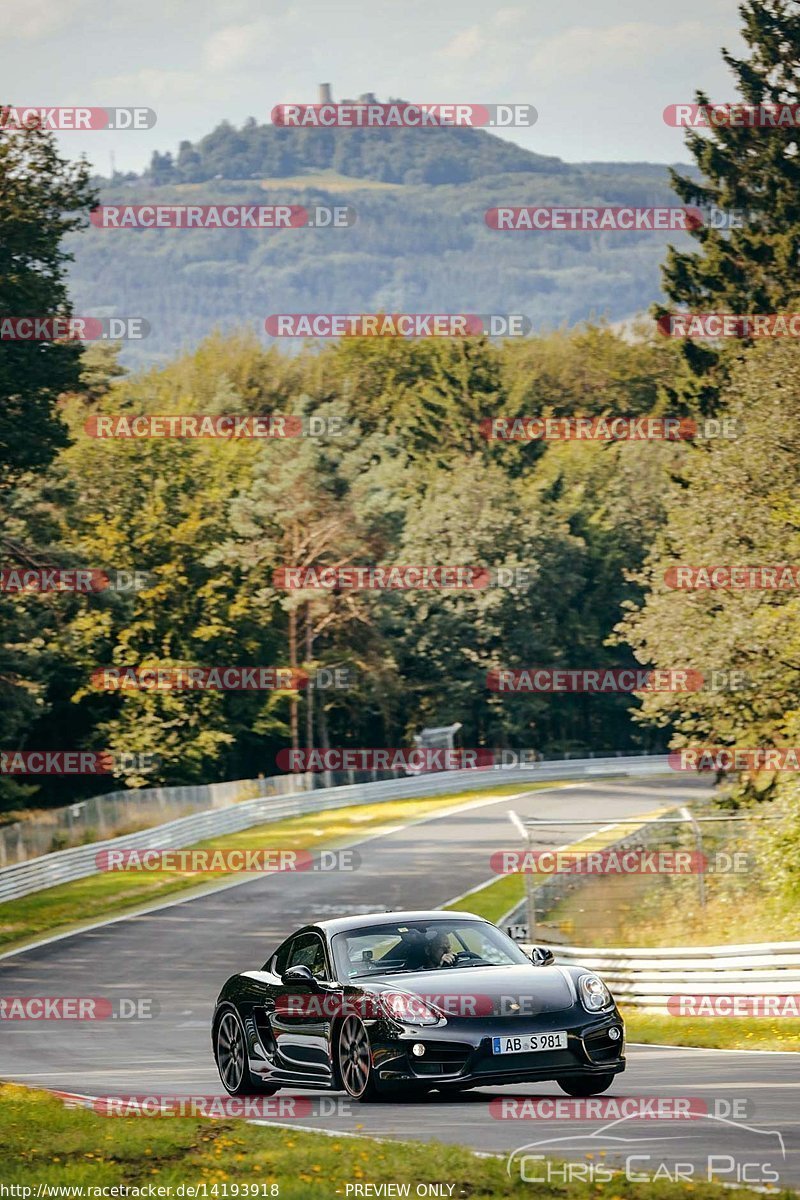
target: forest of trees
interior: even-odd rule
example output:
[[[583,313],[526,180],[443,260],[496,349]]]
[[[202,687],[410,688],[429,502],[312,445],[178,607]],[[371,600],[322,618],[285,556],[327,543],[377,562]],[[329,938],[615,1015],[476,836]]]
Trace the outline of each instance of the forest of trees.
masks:
[[[226,120],[195,144],[183,140],[176,155],[155,152],[145,177],[155,184],[197,183],[217,178],[240,180],[267,177],[285,177],[300,173],[332,170],[342,175],[391,183],[440,185],[466,182],[483,176],[514,172],[569,172],[569,168],[557,158],[535,154],[483,131],[464,128],[427,128],[421,140],[402,129],[369,130],[353,129],[288,130],[249,118],[238,130]]]
[[[662,293],[659,272],[670,235],[662,230],[629,233],[503,233],[487,228],[484,213],[499,202],[514,205],[606,204],[679,205],[666,167],[627,163],[620,172],[605,164],[550,168],[537,173],[501,174],[504,142],[479,131],[423,131],[405,140],[406,153],[424,157],[428,132],[484,137],[494,155],[493,174],[434,188],[429,184],[371,185],[369,179],[307,174],[288,181],[215,178],[201,185],[133,181],[97,182],[103,204],[186,203],[348,205],[355,210],[356,224],[342,229],[112,230],[92,227],[68,237],[66,244],[75,257],[68,276],[76,312],[145,317],[152,327],[148,338],[124,343],[122,361],[130,368],[166,363],[213,332],[251,329],[264,337],[264,318],[272,313],[408,311],[415,312],[523,313],[540,332],[603,317],[616,322],[644,312]],[[676,245],[688,250],[688,235],[677,234]],[[282,131],[300,138],[304,131]]]
[[[549,752],[663,746],[664,737],[630,725],[630,698],[501,696],[486,691],[486,671],[503,666],[632,664],[631,652],[603,647],[625,599],[640,594],[625,572],[640,565],[662,519],[662,496],[687,444],[645,443],[540,445],[485,440],[478,421],[493,414],[655,412],[660,386],[674,373],[678,351],[666,341],[627,344],[608,330],[590,328],[498,348],[483,340],[394,342],[355,340],[289,359],[247,337],[213,338],[169,367],[140,377],[107,379],[111,359],[85,354],[93,385],[64,397],[58,409],[72,441],[46,473],[26,480],[9,499],[6,548],[35,546],[34,561],[143,572],[147,585],[136,593],[7,597],[22,657],[8,717],[26,744],[86,745],[160,754],[164,764],[156,777],[171,782],[274,772],[274,756],[289,736],[290,697],[273,693],[101,693],[88,685],[92,669],[119,664],[289,664],[290,625],[295,624],[299,666],[348,667],[353,687],[316,696],[314,737],[336,745],[408,745],[419,725],[460,720],[465,744],[532,746]],[[272,585],[275,569],[286,564],[374,563],[525,566],[531,586],[460,592],[288,593]],[[340,417],[342,435],[278,440],[96,439],[84,433],[90,415],[144,412],[313,414]]]
[[[3,565],[134,569],[143,575],[138,592],[1,594],[0,746],[89,747],[158,754],[152,774],[130,773],[128,784],[223,779],[273,773],[276,753],[294,740],[332,746],[403,746],[421,725],[461,721],[463,745],[530,747],[545,753],[659,749],[684,744],[783,746],[797,743],[800,670],[797,591],[679,591],[664,578],[674,563],[797,563],[800,349],[795,341],[683,343],[658,336],[652,322],[624,335],[592,322],[515,341],[352,339],[287,355],[245,331],[216,334],[163,366],[126,376],[109,348],[16,346],[13,370],[0,374],[5,402],[0,428]],[[664,311],[794,311],[800,238],[796,132],[790,128],[759,134],[723,126],[689,143],[703,176],[703,201],[750,212],[747,227],[725,232],[695,231],[693,248],[675,247],[664,268]],[[0,168],[16,185],[0,193],[0,222],[15,234],[7,244],[16,288],[32,287],[29,302],[3,283],[2,308],[70,310],[61,284],[68,264],[55,250],[75,213],[93,203],[82,171],[56,158],[46,134],[33,134],[25,152],[4,141]],[[486,688],[486,672],[500,667],[636,665],[746,672],[747,688],[637,696],[501,695]],[[311,715],[307,693],[98,691],[90,682],[97,667],[153,665],[347,667],[353,686],[314,694]],[[287,592],[275,584],[277,569],[295,565],[422,563],[526,567],[531,585],[463,592]],[[535,443],[486,441],[478,423],[491,416],[592,416],[602,414],[733,417],[740,436],[715,440]],[[117,413],[272,413],[339,417],[341,435],[280,440],[100,439],[86,435],[88,419]],[[750,56],[731,65],[747,101],[798,103],[797,79],[774,64],[800,52],[800,25],[781,0],[742,5]],[[0,780],[4,808],[61,801],[76,782]],[[19,213],[33,205],[52,241],[34,246]],[[796,785],[763,773],[742,783],[760,796]],[[51,254],[50,295],[43,294],[38,259]],[[692,173],[674,182],[685,199],[699,198]]]

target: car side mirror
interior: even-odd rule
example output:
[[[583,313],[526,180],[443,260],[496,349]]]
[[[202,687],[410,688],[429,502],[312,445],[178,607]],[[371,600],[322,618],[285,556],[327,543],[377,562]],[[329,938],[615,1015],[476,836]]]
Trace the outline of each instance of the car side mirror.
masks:
[[[530,958],[534,965],[541,966],[547,966],[553,964],[555,960],[555,956],[549,948],[538,946],[534,946],[530,952]]]
[[[304,984],[309,986],[316,990],[318,987],[318,983],[311,970],[307,965],[299,964],[287,968],[281,978],[283,984]]]

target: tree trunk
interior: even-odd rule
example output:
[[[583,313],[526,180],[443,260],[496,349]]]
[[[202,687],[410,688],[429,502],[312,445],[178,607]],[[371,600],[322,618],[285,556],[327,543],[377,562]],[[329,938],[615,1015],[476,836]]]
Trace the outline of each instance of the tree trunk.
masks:
[[[290,667],[293,673],[292,682],[296,682],[294,674],[297,667],[297,619],[296,610],[292,609],[289,613],[288,630]],[[290,697],[290,731],[292,748],[295,752],[299,751],[299,736],[298,699],[297,692],[293,690]]]
[[[312,679],[309,675],[306,691],[306,750],[311,751],[314,747],[314,692]],[[307,667],[310,673],[313,654],[313,633],[310,613],[306,608],[305,642],[305,655]]]

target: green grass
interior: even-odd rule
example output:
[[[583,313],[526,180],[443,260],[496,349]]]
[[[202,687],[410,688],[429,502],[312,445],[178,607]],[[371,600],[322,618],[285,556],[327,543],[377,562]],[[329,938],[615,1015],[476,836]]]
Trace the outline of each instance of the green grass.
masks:
[[[573,944],[653,947],[664,946],[694,946],[798,939],[797,905],[768,889],[769,880],[755,873],[744,875],[706,875],[706,907],[700,904],[697,875],[673,876],[618,875],[592,878],[558,905],[549,916]]]
[[[739,1018],[729,1017],[680,1017],[642,1011],[635,1006],[622,1007],[626,1030],[626,1037],[629,1042],[635,1042],[741,1050],[800,1051],[800,1019]]]
[[[524,873],[510,873],[489,881],[477,890],[447,905],[448,910],[473,912],[493,922],[497,922],[525,899],[526,891]],[[614,824],[610,829],[591,834],[565,848],[587,851],[605,848],[621,838],[629,836],[642,824],[668,810],[661,808]],[[520,845],[514,848],[524,848]]]
[[[796,911],[776,897],[762,893],[758,879],[748,876],[707,876],[707,905],[700,906],[696,876],[655,878],[642,875],[609,876],[590,879],[555,908],[547,919],[574,945],[633,947],[693,946],[797,939]],[[633,1006],[624,1011],[628,1041],[742,1050],[752,1049],[800,1052],[800,1020],[789,1018],[681,1017],[643,1011]],[[683,989],[702,993],[702,984]]]
[[[489,882],[475,892],[446,905],[447,909],[472,912],[495,923],[525,898],[525,890],[524,875],[517,873],[500,876],[495,880]]]
[[[266,190],[277,191],[287,194],[299,190],[315,189],[331,193],[353,193],[359,191],[381,192],[406,190],[408,186],[401,183],[393,183],[344,175],[331,168],[298,173],[291,176],[250,178],[240,179],[211,180],[203,183],[175,183],[170,188],[179,196],[207,195],[211,188],[223,195],[237,189],[250,188],[256,183]]]
[[[217,873],[113,872],[97,874],[0,904],[0,948],[7,950],[19,947],[41,936],[78,928],[82,925],[150,905],[177,894],[197,890],[230,881],[233,875]],[[308,849],[335,848],[399,823],[433,815],[460,804],[520,792],[520,786],[511,784],[487,791],[468,791],[431,797],[340,808],[265,824],[203,842],[198,846],[231,849]],[[536,784],[524,789],[531,790],[554,785]],[[153,845],[159,841],[154,833]]]
[[[258,180],[262,187],[270,190],[281,189],[285,190],[315,188],[332,193],[350,193],[356,191],[402,191],[406,185],[343,175],[331,168],[317,171],[285,177],[266,177]]]
[[[540,939],[547,943],[547,930],[554,927],[569,934],[571,943],[581,945],[657,945],[703,944],[730,941],[732,930],[736,941],[789,938],[789,928],[775,924],[775,914],[767,905],[759,916],[746,904],[746,924],[732,915],[730,881],[724,880],[716,893],[711,886],[707,909],[697,911],[693,903],[668,901],[676,885],[689,902],[696,892],[696,878],[654,882],[643,875],[590,877],[540,922]],[[800,1020],[759,1018],[693,1018],[646,1012],[635,1006],[623,1007],[627,1041],[727,1049],[800,1051]],[[447,907],[456,911],[471,911],[496,923],[525,898],[524,875],[516,873],[499,877]],[[624,829],[616,828],[580,841],[581,850],[603,848],[623,835]],[[661,904],[653,903],[660,894]],[[635,822],[625,824],[633,830]]]
[[[611,1182],[538,1184],[534,1193],[530,1184],[508,1175],[504,1157],[478,1157],[458,1146],[332,1137],[223,1119],[207,1122],[190,1118],[106,1118],[81,1108],[67,1108],[49,1093],[0,1084],[0,1143],[3,1147],[0,1184],[35,1187],[39,1184],[100,1187],[124,1184],[129,1187],[206,1185],[208,1197],[230,1195],[234,1186],[264,1184],[266,1196],[274,1184],[281,1199],[345,1197],[347,1184],[411,1184],[411,1196],[418,1182],[453,1184],[451,1196],[473,1200],[504,1197],[549,1197],[574,1200],[686,1200],[685,1186],[662,1181],[638,1184],[616,1176]],[[718,1185],[700,1182],[691,1186],[693,1200],[721,1200],[725,1194]],[[744,1187],[736,1193],[745,1200],[755,1200],[756,1193]],[[519,1144],[529,1140],[530,1131],[520,1127]]]

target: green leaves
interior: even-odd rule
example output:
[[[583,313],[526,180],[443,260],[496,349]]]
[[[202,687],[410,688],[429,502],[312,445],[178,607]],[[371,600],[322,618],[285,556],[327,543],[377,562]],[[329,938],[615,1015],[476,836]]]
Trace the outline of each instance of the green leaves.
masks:
[[[605,329],[589,329],[498,347],[474,338],[463,342],[355,340],[288,359],[244,336],[215,337],[164,369],[121,379],[112,358],[91,352],[85,389],[61,404],[71,443],[25,500],[31,536],[78,563],[139,573],[141,587],[114,595],[29,597],[16,601],[18,674],[29,700],[6,715],[4,735],[42,743],[68,735],[72,744],[158,755],[162,766],[151,776],[130,775],[131,785],[272,774],[276,752],[286,745],[407,745],[420,725],[461,720],[465,745],[511,745],[549,750],[629,745],[631,699],[500,695],[487,689],[487,672],[500,667],[618,664],[625,653],[601,646],[619,618],[621,601],[640,594],[625,572],[640,563],[662,516],[659,497],[686,448],[667,444],[525,444],[485,441],[478,422],[494,415],[623,411],[634,415],[655,408],[672,349],[660,343],[629,344]],[[350,688],[289,692],[102,691],[90,683],[98,667],[212,665],[348,669]],[[269,439],[97,438],[86,433],[89,417],[148,414],[276,414],[338,423],[339,435]],[[501,587],[420,591],[288,590],[277,583],[278,568],[368,565],[475,566],[508,572]],[[36,613],[47,638],[37,641]]]
[[[66,267],[71,257],[62,246],[63,236],[87,223],[89,209],[97,202],[89,183],[88,164],[70,164],[56,153],[54,136],[35,130],[3,131],[0,135],[0,317],[44,317],[67,316],[71,313],[65,282]],[[67,439],[54,407],[59,394],[77,386],[79,378],[80,344],[4,340],[0,346],[0,492],[25,471],[45,467]]]
[[[685,203],[712,206],[737,219],[736,227],[722,230],[703,225],[691,233],[700,248],[692,253],[670,248],[663,271],[664,289],[673,305],[685,305],[690,312],[770,313],[792,311],[800,296],[797,268],[800,245],[800,161],[795,127],[762,128],[730,123],[703,132],[687,131],[686,142],[701,176],[671,172],[675,189]],[[795,108],[800,100],[797,64],[800,57],[800,21],[795,10],[783,0],[747,0],[740,7],[749,54],[740,60],[723,51],[723,57],[735,76],[737,91],[751,105],[787,104]],[[706,412],[716,411],[717,394],[741,349],[684,343],[684,355],[690,376],[678,384],[678,391]],[[696,104],[707,105],[710,98],[698,91]],[[657,308],[658,316],[670,311],[665,307]]]
[[[741,363],[721,398],[729,415],[735,418],[744,435],[734,440],[720,439],[691,451],[667,500],[667,521],[658,535],[639,580],[650,588],[643,606],[633,606],[620,631],[641,659],[662,666],[679,664],[705,672],[735,669],[748,675],[749,685],[742,689],[648,696],[642,705],[646,719],[673,722],[682,743],[752,747],[794,745],[800,736],[800,716],[795,699],[800,681],[800,599],[796,591],[760,589],[687,591],[669,588],[665,572],[675,564],[745,566],[795,564],[800,560],[800,506],[797,499],[800,476],[796,430],[800,412],[800,351],[795,344],[762,346]]]

